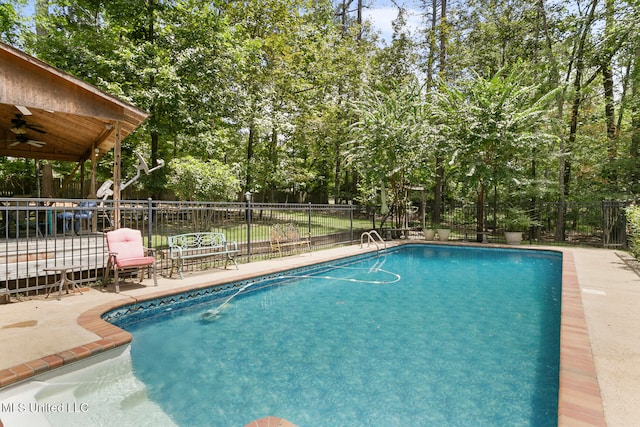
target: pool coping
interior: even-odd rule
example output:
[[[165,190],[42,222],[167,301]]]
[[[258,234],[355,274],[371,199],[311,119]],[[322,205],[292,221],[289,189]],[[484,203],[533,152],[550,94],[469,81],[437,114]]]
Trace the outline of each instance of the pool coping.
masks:
[[[558,426],[606,426],[605,416],[600,387],[597,376],[584,310],[574,257],[570,251],[562,249],[562,296],[561,311],[560,356]]]
[[[570,248],[549,248],[477,244],[482,247],[553,251],[562,253],[562,288],[560,346],[560,365],[558,407],[558,426],[606,426],[601,394],[595,367],[574,258]],[[82,313],[77,319],[78,325],[101,338],[67,350],[17,365],[7,369],[0,370],[0,390],[5,387],[25,380],[42,373],[130,343],[132,339],[131,334],[102,319],[103,315],[112,310],[134,303],[158,298],[276,273],[290,268],[279,268],[268,271],[240,274],[232,279],[212,280],[168,290],[160,290],[136,299],[129,297],[98,305]],[[440,243],[411,240],[398,244],[436,244]],[[476,246],[476,244],[456,244],[462,246]],[[343,254],[333,259],[344,258]]]

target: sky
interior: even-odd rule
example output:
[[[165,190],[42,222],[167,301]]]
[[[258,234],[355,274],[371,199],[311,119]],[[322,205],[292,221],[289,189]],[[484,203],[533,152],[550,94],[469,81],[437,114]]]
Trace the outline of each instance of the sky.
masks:
[[[365,0],[365,5],[368,5],[364,12],[364,18],[371,21],[374,28],[380,31],[382,38],[387,41],[391,40],[392,31],[392,21],[397,17],[398,11],[398,7],[392,2],[388,0]],[[419,1],[413,0],[397,0],[396,4],[405,8],[407,12],[406,18],[408,26],[412,31],[418,28],[422,25],[421,21]]]
[[[413,30],[421,26],[420,8],[420,4],[419,0],[395,0],[395,4],[390,0],[364,0],[365,7],[364,14],[365,19],[371,21],[374,28],[380,32],[383,40],[390,41],[392,33],[392,21],[397,17],[398,9],[397,5],[404,7],[407,11],[407,19],[409,28]],[[35,0],[29,0],[23,12],[31,15],[34,11]]]

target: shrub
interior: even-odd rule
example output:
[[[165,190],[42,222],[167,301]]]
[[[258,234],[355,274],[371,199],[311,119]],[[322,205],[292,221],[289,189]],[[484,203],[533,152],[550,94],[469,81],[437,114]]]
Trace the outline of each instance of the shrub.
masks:
[[[517,208],[509,208],[507,211],[505,216],[502,221],[502,225],[506,231],[523,232],[528,230],[532,227],[536,227],[541,226],[540,222],[531,218],[530,212]]]
[[[630,232],[629,234],[631,243],[630,248],[633,255],[638,259],[640,259],[640,206],[632,205],[633,206],[628,206],[625,210],[627,222]]]
[[[195,201],[231,201],[236,199],[241,187],[239,179],[235,175],[232,168],[214,159],[208,160],[201,160],[188,155],[187,157],[172,160],[169,165],[171,172],[168,183],[168,188],[174,191],[180,200]]]

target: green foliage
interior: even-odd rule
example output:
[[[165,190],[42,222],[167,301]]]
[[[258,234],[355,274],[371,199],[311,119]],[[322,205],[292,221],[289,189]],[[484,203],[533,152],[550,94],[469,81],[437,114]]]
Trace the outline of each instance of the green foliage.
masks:
[[[356,2],[292,0],[250,0],[239,2],[182,0],[142,1],[48,0],[31,23],[21,13],[27,0],[11,0],[0,3],[0,40],[25,48],[37,57],[150,112],[152,116],[124,143],[122,171],[135,167],[134,151],[143,152],[148,159],[193,157],[234,166],[245,190],[260,191],[266,200],[285,193],[287,200],[359,198],[374,203],[383,184],[392,198],[401,197],[403,187],[411,183],[433,188],[436,160],[444,169],[445,199],[467,199],[486,186],[496,198],[559,198],[561,158],[567,160],[566,187],[569,200],[627,194],[638,188],[639,117],[638,1],[610,1],[615,13],[614,28],[607,24],[608,9],[599,10],[586,37],[584,56],[575,57],[589,7],[573,7],[568,0],[552,2],[468,0],[463,7],[449,6],[446,20],[439,21],[444,2],[419,2],[425,15],[434,19],[415,31],[409,29],[407,11],[399,8],[391,39],[381,44],[366,22],[358,23]],[[613,64],[616,91],[615,114],[620,119],[615,142],[607,140],[601,70],[606,62]],[[562,86],[573,79],[578,62],[582,68],[581,102],[576,140],[567,144],[570,94]],[[168,168],[138,182],[148,193],[163,194]],[[108,154],[98,166],[101,181],[110,176],[113,160]],[[550,123],[546,103],[557,95],[555,123]],[[431,86],[431,77],[437,73],[442,80],[440,87]],[[70,171],[74,166],[56,167],[58,173]],[[427,75],[429,91],[419,87]]]
[[[346,154],[347,164],[355,167],[360,176],[360,190],[363,200],[370,202],[375,200],[377,190],[380,190],[380,209],[383,214],[394,213],[397,226],[401,223],[406,211],[407,202],[405,189],[413,184],[424,183],[431,157],[434,138],[430,118],[429,105],[426,101],[422,87],[416,84],[400,85],[366,91],[363,98],[352,103],[353,112],[357,120],[351,127],[351,137]],[[391,210],[387,210],[387,205],[391,205]]]
[[[632,254],[638,259],[640,259],[640,206],[633,205],[626,208],[625,211],[628,226],[630,230],[631,250]]]
[[[240,182],[232,169],[216,160],[202,160],[188,156],[183,158],[172,160],[169,165],[170,172],[168,186],[181,200],[194,201],[231,201],[236,200],[241,189]]]
[[[13,0],[11,1],[3,1],[0,5],[0,41],[15,45],[21,45],[20,34],[23,31],[24,21],[20,16],[19,12],[21,7],[22,7],[27,3],[26,0]]]
[[[546,132],[544,125],[547,118],[549,103],[553,96],[553,92],[540,96],[538,85],[525,85],[525,73],[514,70],[507,74],[500,72],[488,79],[476,74],[472,79],[460,81],[457,85],[447,85],[438,96],[439,103],[438,114],[449,140],[448,150],[450,158],[449,165],[456,174],[458,180],[475,186],[479,190],[482,185],[505,183],[509,180],[514,179],[525,180],[525,166],[547,146],[554,138]]]
[[[462,65],[467,67],[486,77],[493,75],[501,69],[508,69],[514,64],[524,59],[532,62],[536,53],[544,48],[542,37],[531,37],[540,24],[538,2],[518,0],[501,1],[483,0],[468,0],[467,7],[460,11],[460,18],[459,27],[464,28],[466,38],[461,45],[458,59]]]
[[[0,180],[3,184],[2,187],[13,190],[16,195],[26,195],[34,188],[35,174],[33,162],[28,159],[13,159],[4,157],[0,157]]]
[[[369,90],[362,99],[354,101],[352,105],[355,116],[359,118],[351,127],[351,139],[347,153],[348,164],[353,164],[361,174],[372,182],[390,182],[399,187],[406,185],[416,171],[425,167],[425,162],[431,155],[432,140],[431,136],[432,130],[429,119],[429,106],[423,96],[422,89],[419,85],[396,86],[387,90]]]
[[[509,208],[504,217],[500,222],[505,231],[523,232],[529,230],[529,228],[541,225],[539,221],[532,219],[531,213],[521,209],[515,208]]]
[[[193,142],[208,141],[213,138],[198,139],[199,134],[210,135],[213,117],[225,108],[221,98],[223,69],[228,67],[230,50],[223,49],[228,33],[219,11],[211,4],[186,0],[163,2],[134,2],[119,0],[107,2],[50,0],[47,15],[38,16],[38,21],[47,37],[39,37],[32,47],[40,58],[129,102],[152,113],[150,117],[125,143],[133,145],[132,149],[123,150],[123,171],[127,170],[127,163],[135,163],[132,153],[136,151],[149,153],[147,158],[170,160],[167,154],[176,152],[178,158],[182,155],[182,141],[190,151]],[[141,180],[152,193],[159,194],[164,185],[163,172],[154,175],[154,180]],[[194,145],[194,153],[206,158],[221,151],[211,147]],[[221,145],[229,143],[225,138]]]

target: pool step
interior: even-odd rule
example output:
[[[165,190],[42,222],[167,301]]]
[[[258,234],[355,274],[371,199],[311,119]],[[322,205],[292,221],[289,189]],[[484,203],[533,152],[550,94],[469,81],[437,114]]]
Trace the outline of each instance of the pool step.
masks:
[[[131,360],[127,350],[123,355],[97,363],[88,367],[40,381],[33,381],[16,387],[8,398],[3,397],[2,420],[5,427],[38,426],[62,426],[66,427],[147,425],[174,426],[173,422],[158,405],[148,399],[146,386],[136,378],[131,369]]]
[[[166,414],[154,403],[148,400],[146,387],[131,373],[104,384],[92,391],[88,391],[86,386],[82,385],[50,397],[46,400],[54,404],[61,402],[67,402],[66,412],[47,414],[48,425],[78,427],[107,425],[111,426],[146,425],[171,426],[172,422]]]

